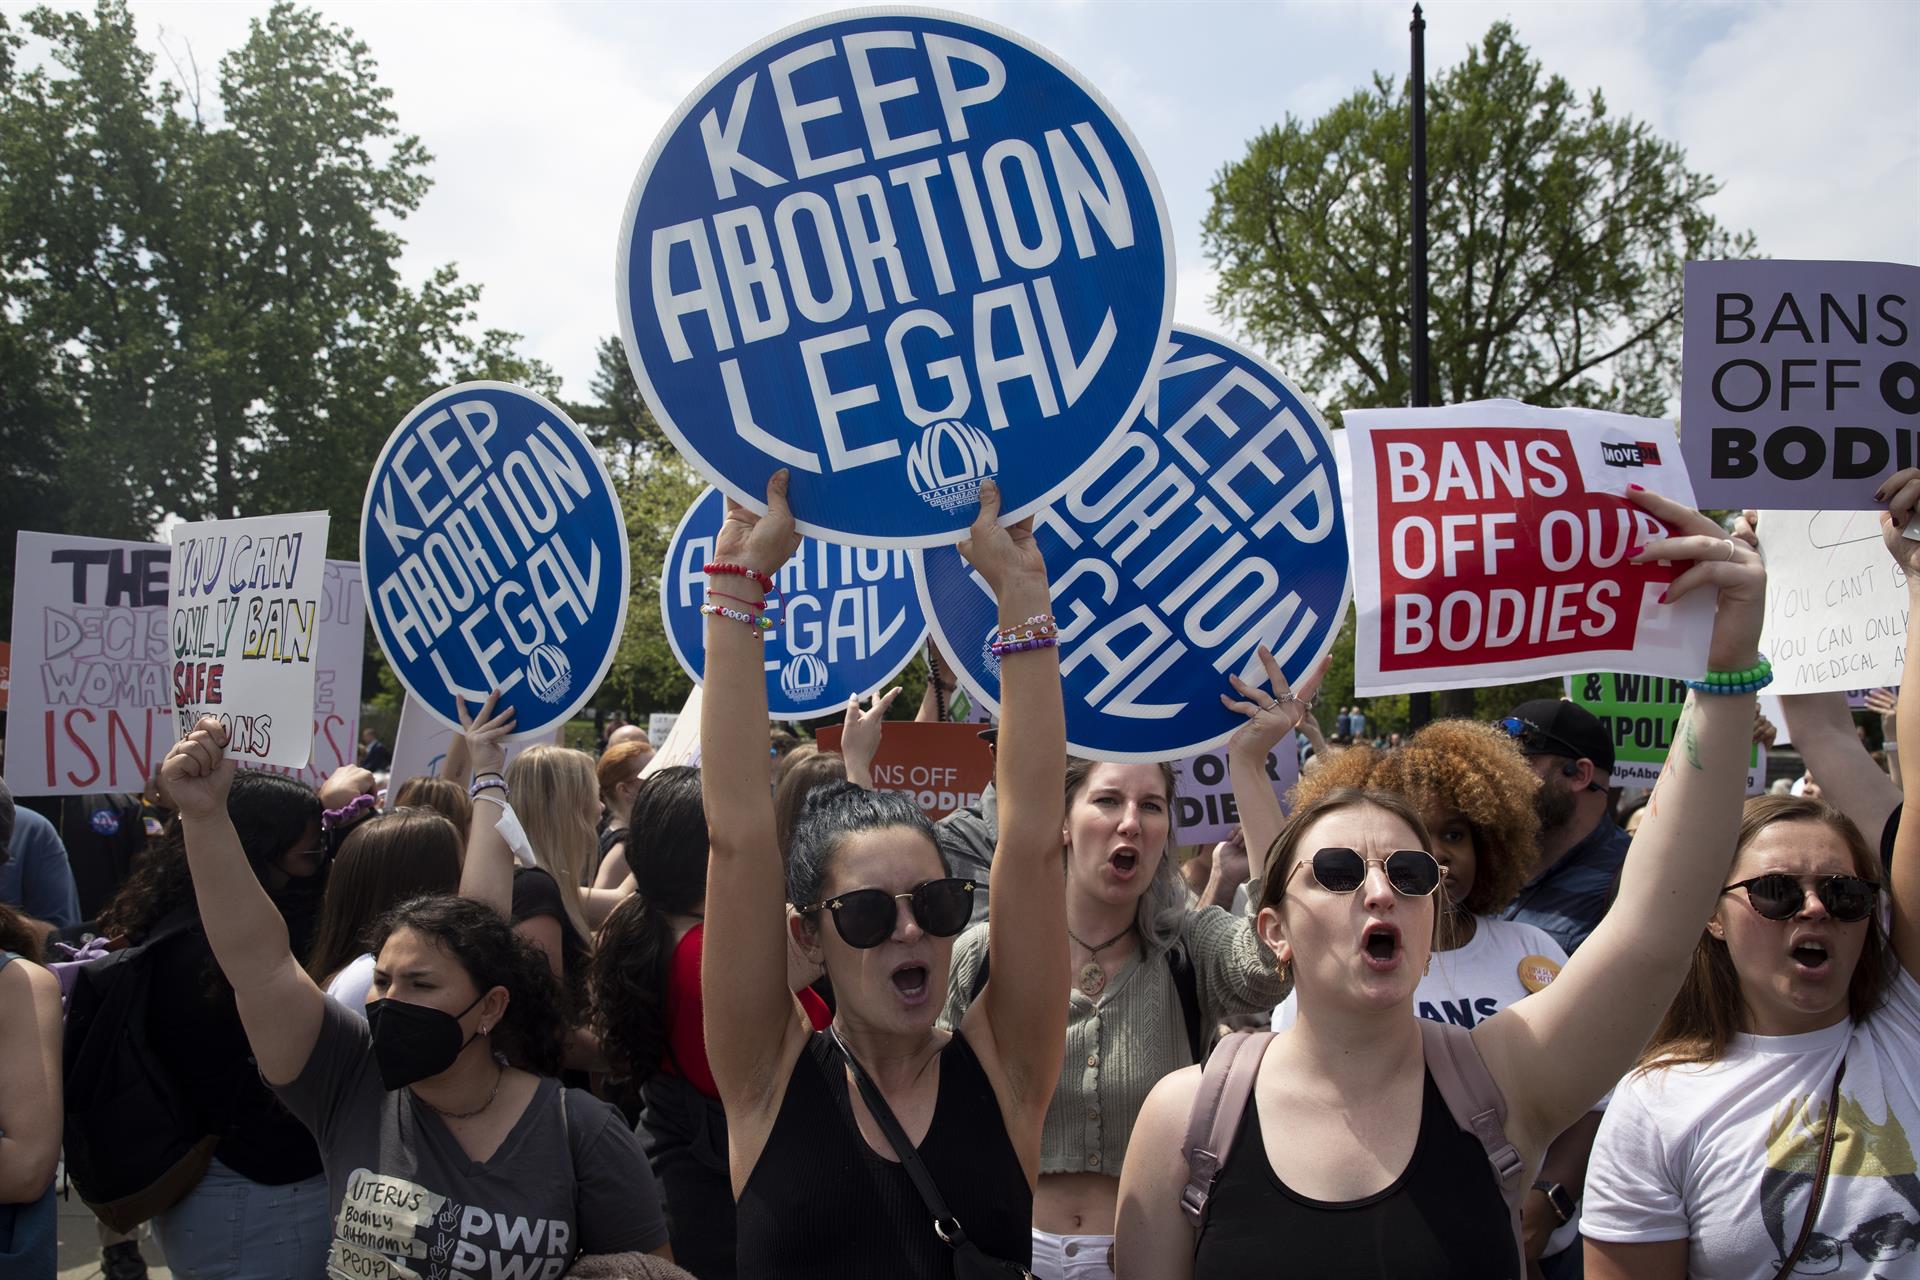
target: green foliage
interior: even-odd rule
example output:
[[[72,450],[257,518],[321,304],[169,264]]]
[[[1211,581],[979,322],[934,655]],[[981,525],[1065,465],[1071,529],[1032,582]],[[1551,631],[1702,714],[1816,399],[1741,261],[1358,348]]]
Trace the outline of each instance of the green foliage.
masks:
[[[668,450],[668,442],[633,377],[621,339],[611,336],[602,339],[596,350],[596,368],[589,387],[596,402],[570,407],[581,426],[601,449],[614,473],[627,477],[648,463],[654,455]]]
[[[1643,414],[1663,411],[1678,374],[1682,266],[1687,259],[1749,255],[1754,241],[1723,229],[1701,206],[1719,187],[1711,177],[1686,169],[1683,152],[1638,121],[1610,116],[1598,90],[1582,102],[1560,76],[1549,76],[1503,21],[1429,89],[1431,402],[1439,404],[1502,396],[1542,405],[1600,407]],[[1374,82],[1310,123],[1292,117],[1264,131],[1216,178],[1202,239],[1220,278],[1216,304],[1306,386],[1340,408],[1410,404],[1408,100],[1406,86],[1377,75]]]
[[[33,9],[23,25],[50,53],[50,64],[19,71],[26,38],[0,22],[0,439],[6,446],[0,493],[10,526],[144,538],[163,520],[324,508],[333,514],[330,554],[354,558],[365,478],[386,434],[429,391],[464,377],[499,377],[555,391],[553,371],[515,353],[516,335],[493,329],[474,337],[477,290],[446,265],[414,289],[398,276],[399,226],[426,193],[428,154],[399,124],[366,45],[312,11],[281,3],[253,22],[247,39],[222,61],[208,102],[194,66],[184,89],[157,76],[124,2],[102,0],[92,14]]]

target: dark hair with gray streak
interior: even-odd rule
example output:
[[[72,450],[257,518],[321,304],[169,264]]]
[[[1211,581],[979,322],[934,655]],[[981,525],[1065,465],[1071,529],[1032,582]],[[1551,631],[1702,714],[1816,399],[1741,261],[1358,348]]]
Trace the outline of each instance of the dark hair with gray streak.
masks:
[[[786,883],[788,900],[798,908],[819,902],[831,859],[847,836],[866,831],[896,827],[909,828],[925,838],[938,857],[939,847],[931,824],[916,804],[905,795],[882,791],[869,791],[846,782],[830,782],[817,786],[809,796],[793,831]]]

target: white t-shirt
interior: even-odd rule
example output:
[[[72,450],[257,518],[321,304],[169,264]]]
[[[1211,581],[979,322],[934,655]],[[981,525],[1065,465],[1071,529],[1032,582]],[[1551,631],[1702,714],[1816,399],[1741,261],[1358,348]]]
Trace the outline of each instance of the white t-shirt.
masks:
[[[1748,1280],[1773,1276],[1802,1228],[1824,1136],[1829,1089],[1844,1054],[1846,1067],[1827,1191],[1809,1244],[1793,1274],[1853,1279],[1920,1276],[1920,1175],[1911,1135],[1920,1136],[1920,984],[1896,969],[1884,1006],[1859,1026],[1847,1021],[1817,1032],[1781,1037],[1739,1035],[1717,1063],[1661,1069],[1622,1080],[1599,1130],[1586,1183],[1584,1232],[1595,1239],[1627,1243],[1688,1239],[1690,1280]]]
[[[364,1019],[366,1015],[366,998],[372,982],[375,966],[375,956],[369,953],[357,958],[337,973],[327,986],[326,995]]]
[[[1562,947],[1545,931],[1525,923],[1481,916],[1475,918],[1475,936],[1462,947],[1432,954],[1432,966],[1415,991],[1415,1011],[1419,1016],[1470,1028],[1551,981],[1568,959]],[[1295,1016],[1294,996],[1290,994],[1274,1011],[1270,1025],[1277,1032],[1291,1027]],[[1532,984],[1522,978],[1524,967]]]

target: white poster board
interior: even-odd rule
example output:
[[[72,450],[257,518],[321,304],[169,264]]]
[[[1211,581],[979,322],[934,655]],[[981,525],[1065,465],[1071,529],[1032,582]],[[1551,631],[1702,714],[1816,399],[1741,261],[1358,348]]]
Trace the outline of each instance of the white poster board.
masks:
[[[5,777],[18,795],[76,795],[97,792],[140,793],[176,739],[167,616],[169,551],[164,545],[20,531],[15,558],[11,667]]]
[[[304,768],[312,754],[311,725],[325,579],[325,550],[329,518],[325,511],[181,524],[173,530],[168,625],[174,668],[174,698],[178,730],[184,735],[203,714],[217,716],[230,734],[226,752],[244,767],[266,765]]]
[[[1908,604],[1904,573],[1884,548],[1876,511],[1766,511],[1760,513],[1760,542],[1768,573],[1768,608],[1760,649],[1773,665],[1775,679],[1768,692],[1775,695],[1859,690],[1900,685],[1905,656]]]

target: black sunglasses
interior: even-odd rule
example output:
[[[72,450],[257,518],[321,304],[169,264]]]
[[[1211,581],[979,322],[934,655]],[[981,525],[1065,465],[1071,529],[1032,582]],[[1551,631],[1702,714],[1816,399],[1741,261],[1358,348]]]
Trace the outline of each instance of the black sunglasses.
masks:
[[[1804,905],[1807,881],[1792,874],[1778,872],[1761,875],[1724,887],[1723,894],[1745,889],[1749,904],[1756,913],[1768,920],[1785,921],[1800,913]],[[1868,918],[1874,909],[1880,885],[1855,876],[1834,874],[1809,878],[1816,895],[1832,919],[1842,923],[1856,923]]]
[[[890,894],[879,888],[857,889],[800,909],[802,916],[824,909],[832,913],[836,928],[844,942],[857,949],[869,949],[880,945],[892,935],[897,917],[896,900],[908,900],[915,919],[925,933],[940,938],[955,936],[967,926],[972,910],[975,881],[948,877],[922,883],[906,894]]]
[[[1325,889],[1335,894],[1349,894],[1357,891],[1364,883],[1369,867],[1375,863],[1383,864],[1390,887],[1398,894],[1405,897],[1423,897],[1432,895],[1437,889],[1444,872],[1437,860],[1424,850],[1397,850],[1380,859],[1367,859],[1352,848],[1322,848],[1304,862],[1295,864],[1294,871],[1309,865],[1315,880]]]

